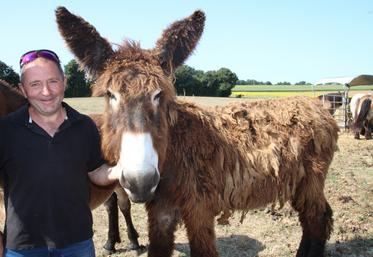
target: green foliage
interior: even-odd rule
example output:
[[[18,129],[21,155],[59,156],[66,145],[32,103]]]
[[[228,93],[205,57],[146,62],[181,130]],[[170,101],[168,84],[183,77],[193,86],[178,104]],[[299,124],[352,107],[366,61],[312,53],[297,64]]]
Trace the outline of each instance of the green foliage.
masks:
[[[295,83],[295,85],[306,85],[306,82],[305,81],[302,81]]]
[[[79,69],[79,66],[77,62],[73,59],[66,65],[64,67],[65,74],[67,78],[67,88],[65,92],[65,97],[86,97],[90,95],[90,86],[91,82],[86,78],[85,72]]]
[[[311,83],[305,81],[302,81],[295,83],[295,85],[311,85]]]
[[[282,82],[279,82],[275,84],[277,85],[291,85],[291,83],[286,81]]]
[[[226,68],[222,68],[217,71],[211,71],[205,72],[198,70],[196,70],[186,65],[184,65],[176,70],[175,75],[176,80],[175,83],[176,90],[178,95],[183,95],[190,96],[194,95],[203,96],[229,96],[231,93],[231,89],[234,87],[238,80],[237,75]]]
[[[20,79],[19,75],[9,66],[4,63],[5,62],[0,61],[0,79],[4,80],[9,83],[9,84],[14,86],[18,86]]]
[[[175,78],[176,76],[175,85],[176,91],[178,95],[189,96],[198,95],[201,88],[201,82],[198,78],[201,71],[198,71],[186,65],[183,65],[175,71]]]
[[[237,85],[249,85],[247,86],[252,85],[271,85],[273,84],[269,81],[264,82],[255,80],[253,79],[248,79],[246,80],[238,80],[236,84]]]

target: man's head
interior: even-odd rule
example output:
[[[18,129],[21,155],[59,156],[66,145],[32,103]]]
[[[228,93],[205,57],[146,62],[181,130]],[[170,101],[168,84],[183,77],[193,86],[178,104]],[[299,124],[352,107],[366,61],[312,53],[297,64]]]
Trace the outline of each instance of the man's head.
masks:
[[[20,88],[25,97],[27,98],[31,106],[31,111],[36,112],[36,114],[44,116],[51,116],[60,110],[62,101],[64,96],[64,92],[66,85],[66,81],[58,56],[53,52],[49,50],[37,50],[28,52],[22,56],[20,60],[21,78]]]

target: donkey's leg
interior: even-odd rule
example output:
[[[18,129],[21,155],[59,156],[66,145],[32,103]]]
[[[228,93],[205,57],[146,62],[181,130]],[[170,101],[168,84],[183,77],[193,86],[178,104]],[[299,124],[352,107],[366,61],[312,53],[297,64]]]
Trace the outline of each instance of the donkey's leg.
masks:
[[[133,250],[137,250],[142,249],[145,247],[139,245],[138,240],[139,235],[134,226],[132,222],[131,211],[131,204],[129,199],[128,196],[123,189],[118,187],[115,191],[117,195],[118,203],[118,205],[125,219],[125,220],[127,227],[127,235],[130,241],[130,244],[129,249]]]
[[[109,199],[104,203],[106,210],[108,214],[109,223],[108,234],[108,238],[106,242],[103,247],[110,254],[115,252],[115,243],[120,242],[120,238],[118,220],[117,194],[113,193]]]
[[[326,241],[330,236],[333,224],[332,213],[332,209],[326,200],[322,191],[323,184],[316,185],[309,181],[308,181],[298,188],[296,193],[296,197],[292,202],[293,208],[299,212],[299,220],[302,226],[303,233],[296,257],[323,257],[325,248]]]
[[[147,205],[149,230],[149,238],[148,257],[171,257],[175,244],[175,237],[174,233],[177,225],[179,221],[179,213],[176,208],[160,202],[153,201]]]
[[[214,224],[214,216],[209,210],[205,208],[200,206],[196,206],[193,210],[189,210],[183,217],[187,231],[190,247],[191,253],[191,257],[218,257],[219,255],[216,249],[216,242]]]
[[[365,135],[366,140],[368,140],[372,139],[372,135],[371,134],[372,132],[371,127],[368,121],[366,121],[365,132],[364,137]]]

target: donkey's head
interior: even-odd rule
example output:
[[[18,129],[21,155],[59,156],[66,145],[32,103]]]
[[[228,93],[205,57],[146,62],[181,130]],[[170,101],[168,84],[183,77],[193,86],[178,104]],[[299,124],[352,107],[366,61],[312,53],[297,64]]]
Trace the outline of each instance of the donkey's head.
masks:
[[[175,90],[173,84],[173,74],[176,68],[181,65],[194,49],[203,31],[205,18],[204,13],[200,11],[196,11],[190,16],[174,23],[164,31],[162,37],[158,40],[154,49],[142,50],[137,42],[125,41],[115,52],[107,40],[101,37],[94,27],[81,18],[74,15],[64,8],[59,6],[56,11],[57,22],[61,33],[67,44],[77,58],[80,64],[96,81],[93,87],[93,95],[105,95],[106,103],[102,133],[102,147],[105,158],[112,164],[120,163],[123,168],[122,176],[120,182],[133,202],[144,202],[151,199],[159,182],[167,149],[169,128],[173,125],[177,118],[175,106]]]

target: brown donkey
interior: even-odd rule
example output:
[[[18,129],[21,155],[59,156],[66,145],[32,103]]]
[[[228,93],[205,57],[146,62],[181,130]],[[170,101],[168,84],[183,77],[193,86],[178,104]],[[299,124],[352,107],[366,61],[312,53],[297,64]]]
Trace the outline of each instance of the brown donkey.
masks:
[[[0,79],[0,117],[4,116],[9,113],[14,111],[23,104],[26,103],[26,100],[21,93],[17,88],[13,87],[5,81]]]
[[[157,42],[154,49],[142,50],[137,42],[125,41],[115,52],[108,41],[100,36],[96,29],[80,17],[74,15],[61,6],[56,11],[57,22],[62,36],[83,67],[97,80],[92,91],[97,95],[105,95],[106,103],[102,127],[102,146],[106,159],[123,167],[121,184],[133,202],[146,202],[149,226],[149,244],[148,257],[168,257],[173,254],[176,225],[182,221],[186,226],[192,257],[218,257],[215,242],[214,217],[222,213],[229,213],[235,210],[247,210],[278,202],[282,205],[288,200],[298,213],[303,230],[303,234],[297,254],[298,257],[324,256],[325,241],[329,238],[332,228],[332,211],[324,195],[323,189],[327,171],[337,147],[338,127],[329,113],[321,107],[319,101],[302,97],[234,104],[207,111],[192,104],[177,100],[173,83],[175,69],[182,64],[194,49],[203,31],[205,18],[204,13],[198,10],[190,16],[171,25]]]

